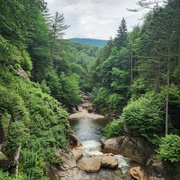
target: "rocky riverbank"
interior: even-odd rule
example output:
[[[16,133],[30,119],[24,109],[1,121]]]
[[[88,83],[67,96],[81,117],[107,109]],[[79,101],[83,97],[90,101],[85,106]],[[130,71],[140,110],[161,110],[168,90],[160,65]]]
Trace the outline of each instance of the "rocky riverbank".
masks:
[[[129,180],[133,179],[138,180],[148,180],[146,172],[140,166],[136,166],[130,167],[130,159],[124,158],[123,156],[114,154],[111,152],[103,153],[101,144],[96,144],[93,148],[89,149],[87,144],[81,144],[74,135],[70,135],[70,144],[71,148],[70,151],[55,150],[57,157],[61,157],[64,162],[62,165],[52,165],[48,170],[48,174],[51,178],[51,180],[60,180],[58,179],[65,180],[84,180],[97,179],[101,180],[104,176],[114,179]],[[93,142],[87,142],[92,145]]]
[[[76,119],[87,118],[95,120],[101,119],[105,118],[105,116],[97,114],[94,113],[94,108],[93,110],[92,103],[89,101],[84,102],[83,104],[79,105],[77,110],[75,110],[75,113],[74,113],[69,116],[69,119]]]
[[[91,140],[80,143],[75,135],[70,134],[70,140],[70,147],[71,147],[69,151],[57,151],[57,156],[61,156],[64,162],[61,166],[51,166],[50,173],[52,177],[51,179],[54,180],[62,179],[63,180],[84,180],[88,179],[95,180],[107,179],[120,180],[164,180],[166,179],[160,177],[163,172],[162,164],[153,163],[153,156],[151,156],[154,149],[139,136],[124,136],[108,139],[102,139],[100,144],[96,141]],[[105,117],[101,115],[95,114],[90,101],[86,99],[83,104],[78,106],[74,113],[69,116],[69,119],[73,121],[78,119],[81,122],[85,122],[85,119],[90,119],[87,121],[92,121],[105,118]],[[131,132],[129,131],[126,133],[131,134]],[[85,131],[85,128],[80,130]],[[92,145],[95,143],[95,146]],[[145,168],[149,167],[149,169]]]

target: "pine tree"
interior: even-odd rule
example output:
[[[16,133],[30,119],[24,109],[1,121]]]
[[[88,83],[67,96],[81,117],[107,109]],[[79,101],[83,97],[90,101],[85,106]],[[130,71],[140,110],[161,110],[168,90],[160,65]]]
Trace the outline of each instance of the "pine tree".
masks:
[[[121,21],[120,25],[117,31],[117,34],[114,41],[117,48],[119,49],[124,46],[127,35],[127,27],[125,19],[123,18]]]
[[[49,26],[51,33],[52,44],[51,47],[51,67],[53,64],[53,62],[55,50],[55,40],[59,38],[63,38],[62,37],[64,34],[64,29],[65,31],[68,27],[69,29],[69,26],[64,24],[65,22],[64,15],[59,13],[60,12],[56,12],[54,16],[52,16],[52,17],[49,21]]]

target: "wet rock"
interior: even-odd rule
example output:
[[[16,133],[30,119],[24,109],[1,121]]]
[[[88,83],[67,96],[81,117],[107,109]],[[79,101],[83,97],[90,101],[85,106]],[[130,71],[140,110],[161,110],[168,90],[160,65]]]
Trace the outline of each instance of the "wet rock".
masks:
[[[161,174],[162,172],[163,174],[164,168],[164,167],[162,163],[160,162],[158,163],[153,163],[152,166],[153,168],[156,172]]]
[[[119,137],[112,138],[105,140],[101,139],[101,143],[102,151],[105,153],[110,153],[110,152],[114,154],[121,154],[125,157],[129,158],[136,162],[141,163],[143,163],[147,161],[147,159],[153,151],[150,145],[146,142],[145,142],[143,138],[139,137],[133,137],[121,136]]]
[[[70,145],[73,146],[73,147],[78,145],[78,138],[73,134],[69,134],[70,141]]]
[[[130,174],[132,177],[133,178],[136,180],[148,180],[148,177],[144,170],[141,169],[140,166],[136,166],[138,167],[132,167],[130,170]]]
[[[118,142],[119,142],[119,138],[117,136],[116,138],[112,138],[105,140],[106,139],[101,139],[100,143],[101,141],[101,144],[102,152],[105,153],[122,154],[121,153]]]
[[[84,158],[81,160],[80,161],[78,164],[78,167],[79,169],[87,172],[90,173],[98,172],[100,170],[101,166],[101,158],[99,157],[92,157],[88,158]]]
[[[76,162],[83,157],[84,150],[80,149],[76,149],[72,150],[73,155],[76,161]]]
[[[118,166],[118,159],[116,157],[112,156],[106,156],[102,157],[102,163],[101,161],[102,167],[103,167],[111,169],[116,169]]]
[[[93,113],[94,111],[94,109],[92,108],[88,108],[88,113]]]

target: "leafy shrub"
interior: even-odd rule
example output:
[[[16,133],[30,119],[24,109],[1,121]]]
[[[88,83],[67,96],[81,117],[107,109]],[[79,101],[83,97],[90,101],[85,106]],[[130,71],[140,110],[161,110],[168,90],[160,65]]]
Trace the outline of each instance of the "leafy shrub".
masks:
[[[6,88],[0,85],[0,100],[1,98],[0,105],[0,113],[3,113],[8,112],[11,116],[13,121],[18,120],[20,119],[24,121],[28,121],[29,117],[28,111],[25,106],[24,100],[23,99],[19,94],[14,92],[8,88]]]
[[[163,116],[163,112],[161,109],[163,106],[163,102],[159,101],[157,95],[153,93],[148,93],[144,96],[143,96],[137,100],[130,103],[123,109],[122,118],[127,124],[129,128],[138,132],[152,144],[156,144],[158,140],[156,136],[161,135],[165,132],[163,132],[164,123]]]
[[[122,95],[115,93],[111,93],[113,94],[109,95],[108,101],[108,105],[110,109],[118,111],[117,110],[122,104],[124,99],[125,99]]]
[[[25,180],[26,177],[23,175],[19,174],[16,178],[9,176],[10,175],[6,172],[4,172],[0,170],[0,180]]]
[[[120,120],[113,120],[113,121],[106,125],[106,127],[104,129],[104,134],[106,138],[109,138],[117,136],[123,135],[124,131],[123,124],[124,126],[124,122]]]
[[[1,56],[0,57],[0,61],[3,65],[3,63],[8,63],[10,60],[11,64],[14,64],[16,61],[15,54],[17,54],[18,50],[17,52],[17,47],[13,46],[9,41],[2,37],[2,35],[0,35],[0,52]]]
[[[76,105],[80,102],[80,98],[79,96],[80,92],[78,82],[78,76],[75,74],[70,75],[72,76],[66,76],[63,72],[60,77],[60,81],[62,86],[61,98],[61,102],[66,105],[72,107]]]
[[[44,93],[51,94],[50,88],[48,87],[46,82],[47,81],[43,80],[40,85],[41,85],[41,88]]]
[[[11,123],[9,131],[8,144],[7,153],[11,155],[11,153],[13,153],[16,149],[17,151],[17,149],[26,138],[28,138],[28,135],[26,131],[28,130],[25,126],[23,122],[21,121],[14,121],[16,122],[11,122]]]
[[[101,107],[107,107],[107,99],[109,95],[109,90],[103,87],[101,87],[98,91],[96,98],[94,99],[94,103],[100,106]]]
[[[157,152],[161,159],[165,161],[169,161],[173,163],[174,162],[180,162],[180,136],[171,134],[167,135],[166,136],[166,137],[161,138],[161,141],[158,149]]]

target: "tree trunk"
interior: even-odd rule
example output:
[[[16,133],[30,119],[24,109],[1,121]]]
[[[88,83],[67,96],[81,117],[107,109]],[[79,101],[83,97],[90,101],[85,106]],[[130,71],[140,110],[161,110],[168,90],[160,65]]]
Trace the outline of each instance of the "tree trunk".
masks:
[[[178,66],[180,69],[180,41],[179,43],[179,49],[178,62]]]
[[[55,32],[53,36],[52,44],[51,57],[50,62],[51,60],[51,66],[52,68],[54,59],[55,45]]]
[[[156,75],[155,83],[155,87],[157,95],[159,92],[160,94],[160,67],[161,69],[160,64],[160,60],[158,57],[158,67]]]
[[[167,136],[168,132],[168,126],[169,112],[168,114],[169,108],[169,92],[170,78],[170,42],[169,44],[168,51],[168,55],[167,70],[167,77],[166,92],[166,112],[165,127],[165,133]]]
[[[131,58],[130,56],[131,62],[131,85],[133,82],[133,52],[131,50],[131,56],[130,54]]]

